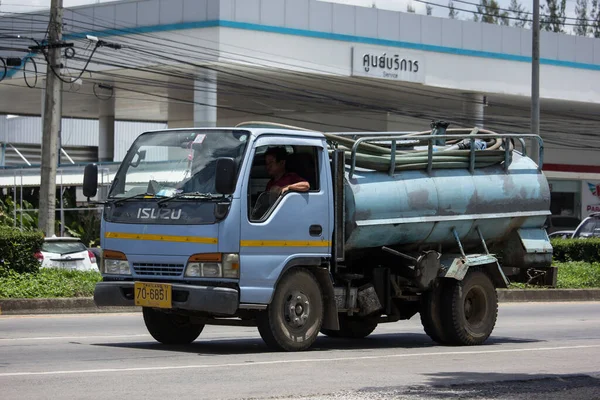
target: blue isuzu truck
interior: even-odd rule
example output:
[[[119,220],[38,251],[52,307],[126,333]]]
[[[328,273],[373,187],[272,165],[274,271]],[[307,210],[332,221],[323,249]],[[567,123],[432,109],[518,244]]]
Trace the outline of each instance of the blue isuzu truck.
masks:
[[[256,326],[266,344],[278,350],[297,351],[309,349],[319,333],[338,338],[365,338],[381,323],[405,320],[419,314],[424,330],[434,341],[444,345],[476,345],[485,342],[495,327],[498,305],[497,288],[506,288],[510,281],[552,286],[556,278],[551,247],[544,225],[550,210],[550,188],[542,171],[543,143],[540,136],[496,133],[482,129],[448,129],[445,122],[432,123],[432,129],[422,132],[316,132],[297,127],[250,121],[231,128],[192,128],[145,132],[135,140],[116,173],[103,204],[101,228],[102,280],[95,288],[94,299],[98,306],[141,306],[146,327],[155,340],[167,344],[187,344],[197,339],[206,324]],[[278,163],[307,182],[308,190],[266,191],[270,176],[265,154],[272,148],[279,149]],[[98,166],[90,163],[84,173],[84,195],[95,198],[98,190]],[[533,148],[540,152],[537,165],[526,153]]]

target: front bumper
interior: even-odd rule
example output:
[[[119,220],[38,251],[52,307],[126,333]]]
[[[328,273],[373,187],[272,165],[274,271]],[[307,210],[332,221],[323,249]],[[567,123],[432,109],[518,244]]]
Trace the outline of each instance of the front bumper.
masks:
[[[238,290],[231,288],[187,285],[183,284],[172,284],[173,297],[172,306],[173,309],[181,309],[197,311],[220,315],[234,315],[238,308],[239,302],[239,295]],[[94,301],[97,306],[135,306],[133,294],[134,292],[134,282],[121,282],[101,282],[97,283],[94,291]]]

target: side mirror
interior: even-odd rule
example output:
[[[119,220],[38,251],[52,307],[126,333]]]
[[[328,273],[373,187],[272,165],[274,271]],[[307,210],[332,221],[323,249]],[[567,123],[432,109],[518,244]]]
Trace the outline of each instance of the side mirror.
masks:
[[[88,198],[95,197],[97,193],[98,181],[98,168],[96,164],[87,164],[84,170],[83,188],[83,192],[84,196]]]
[[[215,182],[216,190],[219,194],[228,195],[232,194],[235,190],[235,162],[233,158],[218,158],[216,164],[216,177]]]
[[[136,153],[137,157],[137,159],[134,163],[133,159],[129,164],[135,168],[136,168],[139,166],[140,162],[144,160],[146,156],[146,150],[141,150]]]

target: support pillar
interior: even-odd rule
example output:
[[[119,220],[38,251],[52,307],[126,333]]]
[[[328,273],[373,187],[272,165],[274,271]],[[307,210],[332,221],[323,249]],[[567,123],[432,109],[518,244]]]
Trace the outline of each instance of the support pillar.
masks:
[[[199,69],[193,82],[187,81],[173,80],[168,91],[169,98],[167,119],[169,128],[217,127],[217,72],[204,69]],[[194,90],[189,90],[190,86]]]
[[[217,127],[217,72],[210,70],[202,70],[202,73],[195,79],[194,86],[193,125],[195,127]]]
[[[463,96],[462,111],[464,123],[465,127],[475,127],[484,128],[484,120],[485,96],[477,93],[464,93]]]
[[[98,153],[98,162],[114,162],[115,132],[115,101],[113,96],[109,100],[101,100],[99,108],[99,130]]]

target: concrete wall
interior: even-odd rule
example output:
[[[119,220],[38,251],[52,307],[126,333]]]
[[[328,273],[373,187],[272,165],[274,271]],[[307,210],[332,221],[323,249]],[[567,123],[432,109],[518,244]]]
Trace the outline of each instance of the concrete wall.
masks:
[[[199,49],[220,49],[220,61],[232,61],[345,75],[351,75],[351,47],[360,46],[356,51],[392,55],[419,61],[421,67],[418,82],[431,86],[477,91],[528,96],[530,92],[530,54],[531,30],[440,18],[409,13],[388,11],[307,0],[137,0],[73,8],[65,11],[66,34],[94,33],[111,38],[122,36],[119,40],[142,43],[150,49],[174,43],[196,43]],[[547,98],[600,103],[600,40],[546,32],[541,33],[541,97]],[[32,22],[0,18],[0,28],[23,31],[39,25],[38,17],[32,17]],[[144,36],[121,38],[133,31],[153,34],[154,45]],[[209,36],[196,32],[207,28],[213,29]]]

